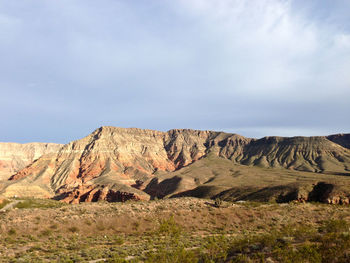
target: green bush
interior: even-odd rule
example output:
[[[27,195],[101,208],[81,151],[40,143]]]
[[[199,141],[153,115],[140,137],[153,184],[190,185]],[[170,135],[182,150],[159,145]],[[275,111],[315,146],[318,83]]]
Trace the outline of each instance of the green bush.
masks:
[[[336,233],[345,232],[349,231],[349,223],[344,220],[334,220],[333,219],[329,220],[323,221],[322,225],[323,226],[319,227],[319,232],[324,233]]]
[[[1,202],[3,203],[0,203],[0,209],[4,208],[7,204],[11,203],[11,201],[7,199],[5,199]]]
[[[169,217],[171,218],[165,219],[160,221],[158,231],[160,234],[172,237],[177,237],[181,234],[182,230],[180,226],[176,223],[173,216]]]
[[[169,249],[161,248],[163,249],[156,251],[158,252],[150,252],[146,254],[146,257],[144,261],[146,263],[197,263],[199,259],[197,254],[193,251],[191,250],[187,250],[183,247],[179,247],[177,248]]]
[[[21,209],[36,208],[58,208],[66,205],[65,203],[53,200],[47,199],[26,199],[16,204],[15,208]]]
[[[50,236],[52,234],[52,230],[48,229],[41,231],[40,236],[44,237],[45,236]]]
[[[202,260],[205,262],[218,262],[225,261],[227,257],[228,249],[228,243],[229,243],[226,237],[224,236],[211,236],[206,239],[204,245],[204,249],[202,252]]]
[[[15,229],[11,228],[8,232],[8,235],[15,235],[17,233]]]

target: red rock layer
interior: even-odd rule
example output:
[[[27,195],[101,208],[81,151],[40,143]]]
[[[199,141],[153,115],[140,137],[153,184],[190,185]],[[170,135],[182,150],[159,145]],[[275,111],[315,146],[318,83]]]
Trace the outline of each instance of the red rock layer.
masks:
[[[40,180],[41,184],[48,183],[52,190],[63,199],[70,202],[106,200],[138,199],[136,189],[131,186],[140,187],[143,183],[160,172],[170,172],[190,164],[210,153],[239,163],[251,165],[258,165],[266,167],[283,167],[293,169],[319,171],[331,169],[343,172],[350,168],[350,151],[324,137],[296,137],[292,138],[268,137],[258,140],[246,138],[235,134],[220,132],[177,129],[166,132],[129,128],[101,127],[85,138],[70,143],[64,146],[55,154],[43,156],[29,166],[12,176],[10,180],[18,180],[24,178],[33,178],[32,182],[36,184],[43,174],[46,181]],[[120,190],[120,185],[127,186],[127,190]]]
[[[8,179],[12,175],[25,167],[43,155],[50,153],[57,153],[63,145],[59,144],[49,143],[29,143],[25,144],[13,143],[0,143],[0,179]]]

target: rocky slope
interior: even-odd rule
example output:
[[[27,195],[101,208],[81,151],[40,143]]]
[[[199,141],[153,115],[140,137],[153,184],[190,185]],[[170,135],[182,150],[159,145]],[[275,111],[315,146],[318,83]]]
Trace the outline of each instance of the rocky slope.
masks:
[[[0,180],[7,179],[14,174],[28,165],[43,155],[48,153],[52,153],[57,152],[63,145],[59,144],[49,143],[29,143],[25,144],[13,143],[0,143]]]
[[[3,189],[3,194],[8,195],[19,192],[29,195],[51,197],[68,202],[94,201],[99,200],[120,201],[130,199],[149,199],[154,193],[171,186],[159,183],[163,180],[173,178],[173,174],[182,168],[191,166],[199,160],[208,156],[214,156],[227,160],[231,163],[262,167],[326,173],[349,174],[350,164],[350,150],[346,148],[349,136],[319,137],[294,137],[290,138],[276,137],[268,137],[257,140],[243,137],[239,135],[221,132],[178,129],[165,132],[132,128],[101,127],[85,138],[70,143],[64,146],[57,152],[44,155],[27,167],[12,175],[10,184]],[[196,178],[188,179],[186,176],[182,175],[167,182],[174,184],[176,190],[171,193],[179,192],[176,180],[181,181],[185,178],[191,183],[182,184],[182,192],[194,189],[211,178],[201,179]],[[226,182],[226,190],[231,182]]]
[[[149,199],[148,195],[142,191],[138,190],[142,183],[158,173],[170,172],[192,163],[205,155],[210,147],[214,148],[216,141],[223,136],[224,139],[234,141],[237,135],[226,134],[206,131],[180,130],[174,130],[167,132],[162,132],[150,130],[144,130],[133,128],[129,129],[110,127],[101,127],[90,135],[80,140],[72,142],[66,145],[55,155],[46,155],[11,177],[11,180],[21,180],[19,184],[24,183],[28,188],[35,187],[33,191],[37,191],[37,186],[45,190],[45,196],[55,195],[69,202],[76,202],[84,200],[97,200],[103,198],[97,195],[108,196],[104,193],[112,193],[116,196],[128,196],[134,199]],[[12,193],[11,187],[18,187],[16,183],[5,190]],[[243,144],[249,141],[242,138]],[[94,197],[85,198],[92,193]],[[48,184],[51,190],[46,189]]]
[[[337,134],[333,135],[327,136],[327,139],[340,145],[348,149],[350,149],[350,134]]]
[[[315,172],[343,173],[345,174],[350,172],[350,151],[340,145],[329,140],[325,137],[320,136],[318,137],[293,137],[289,138],[277,137],[266,137],[259,140],[253,140],[245,150],[242,156],[239,156],[239,162],[248,165],[255,165],[265,167],[269,167],[286,168],[295,170]]]
[[[171,173],[156,176],[145,183],[146,187],[144,191],[154,197],[163,198],[181,197],[185,196],[214,199],[218,197],[227,201],[265,201],[288,202],[293,200],[301,202],[315,201],[332,204],[349,204],[350,200],[350,177],[320,173],[304,172],[292,170],[271,168],[263,168],[255,166],[250,166],[238,164],[227,159],[221,158],[209,153],[209,155],[191,165]]]

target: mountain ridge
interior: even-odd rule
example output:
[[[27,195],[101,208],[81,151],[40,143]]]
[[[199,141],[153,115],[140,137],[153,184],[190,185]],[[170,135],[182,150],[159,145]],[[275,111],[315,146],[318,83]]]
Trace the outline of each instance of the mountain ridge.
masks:
[[[16,192],[16,187],[30,189],[34,188],[33,193],[39,188],[42,195],[48,197],[53,197],[70,202],[75,202],[96,200],[143,199],[148,199],[153,197],[144,191],[148,186],[144,184],[157,176],[173,173],[211,155],[228,160],[235,164],[253,166],[264,168],[283,169],[321,173],[340,174],[350,174],[350,151],[346,146],[350,137],[346,134],[305,137],[300,136],[292,137],[286,137],[270,136],[259,139],[247,138],[237,134],[213,131],[206,131],[187,129],[173,129],[166,132],[135,128],[124,128],[108,126],[102,126],[87,136],[64,145],[56,152],[45,154],[23,169],[12,175],[2,192],[7,194]]]

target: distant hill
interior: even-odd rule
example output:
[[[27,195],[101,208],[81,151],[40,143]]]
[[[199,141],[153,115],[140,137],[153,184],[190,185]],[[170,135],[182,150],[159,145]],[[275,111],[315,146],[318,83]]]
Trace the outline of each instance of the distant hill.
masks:
[[[14,174],[28,165],[43,155],[49,153],[56,153],[64,145],[52,143],[30,143],[22,144],[16,143],[0,142],[0,180],[7,179],[10,175]]]
[[[68,202],[78,202],[103,200],[112,201],[121,201],[131,199],[147,200],[154,197],[167,197],[183,195],[201,196],[213,198],[219,196],[238,199],[265,188],[272,187],[281,195],[278,186],[290,184],[288,190],[303,187],[312,191],[312,184],[316,185],[321,180],[340,180],[345,186],[341,188],[342,195],[346,195],[347,177],[350,173],[350,134],[310,137],[267,137],[260,139],[253,139],[230,133],[184,129],[176,129],[165,132],[132,128],[101,127],[86,137],[63,146],[57,145],[50,151],[42,153],[41,157],[17,168],[8,173],[9,180],[2,184],[1,194],[8,196],[16,195],[54,198]]]
[[[348,149],[350,149],[350,134],[335,134],[337,135],[333,135],[327,136],[327,139],[340,145]]]

